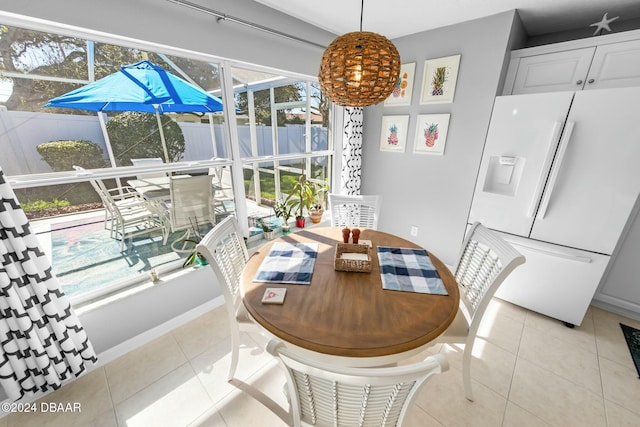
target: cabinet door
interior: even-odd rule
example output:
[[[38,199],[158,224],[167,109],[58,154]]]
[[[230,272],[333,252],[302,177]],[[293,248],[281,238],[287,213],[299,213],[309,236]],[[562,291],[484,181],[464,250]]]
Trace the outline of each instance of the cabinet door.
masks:
[[[573,91],[582,89],[595,51],[595,47],[591,47],[521,58],[519,64],[512,94],[521,94],[560,91]]]
[[[604,45],[597,47],[594,55],[585,86],[585,90],[636,86],[640,86],[640,40],[634,40],[632,41]]]

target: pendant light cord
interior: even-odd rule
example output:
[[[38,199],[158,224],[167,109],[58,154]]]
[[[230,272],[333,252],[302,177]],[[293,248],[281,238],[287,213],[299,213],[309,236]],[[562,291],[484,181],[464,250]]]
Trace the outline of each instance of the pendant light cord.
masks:
[[[362,32],[363,22],[363,16],[364,0],[362,0],[361,3],[361,8],[360,25],[360,32]]]

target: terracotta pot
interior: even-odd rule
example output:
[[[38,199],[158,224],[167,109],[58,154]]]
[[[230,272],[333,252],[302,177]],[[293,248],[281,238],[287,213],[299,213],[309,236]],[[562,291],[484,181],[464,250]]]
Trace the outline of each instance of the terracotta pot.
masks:
[[[312,222],[312,223],[316,224],[321,222],[323,214],[323,210],[312,210],[310,213],[310,218]]]
[[[296,218],[296,226],[299,228],[304,228],[305,224],[305,218]]]

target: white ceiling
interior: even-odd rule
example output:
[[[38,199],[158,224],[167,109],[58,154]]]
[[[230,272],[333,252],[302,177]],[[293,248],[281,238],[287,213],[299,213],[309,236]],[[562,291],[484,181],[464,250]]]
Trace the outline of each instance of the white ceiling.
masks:
[[[391,39],[406,35],[500,13],[512,9],[518,9],[526,30],[531,36],[581,28],[589,28],[589,24],[600,21],[604,13],[608,12],[608,18],[620,16],[619,21],[629,19],[640,18],[640,0],[364,0],[363,31],[377,32]],[[341,34],[359,30],[360,20],[361,0],[254,0],[336,34]],[[609,25],[615,31],[616,20]]]

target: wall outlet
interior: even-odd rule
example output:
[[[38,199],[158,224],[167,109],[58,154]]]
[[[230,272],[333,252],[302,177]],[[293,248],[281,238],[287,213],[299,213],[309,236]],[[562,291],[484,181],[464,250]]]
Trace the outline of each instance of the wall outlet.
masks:
[[[411,236],[415,236],[414,237],[418,235],[418,227],[416,226],[411,226],[410,232]]]

